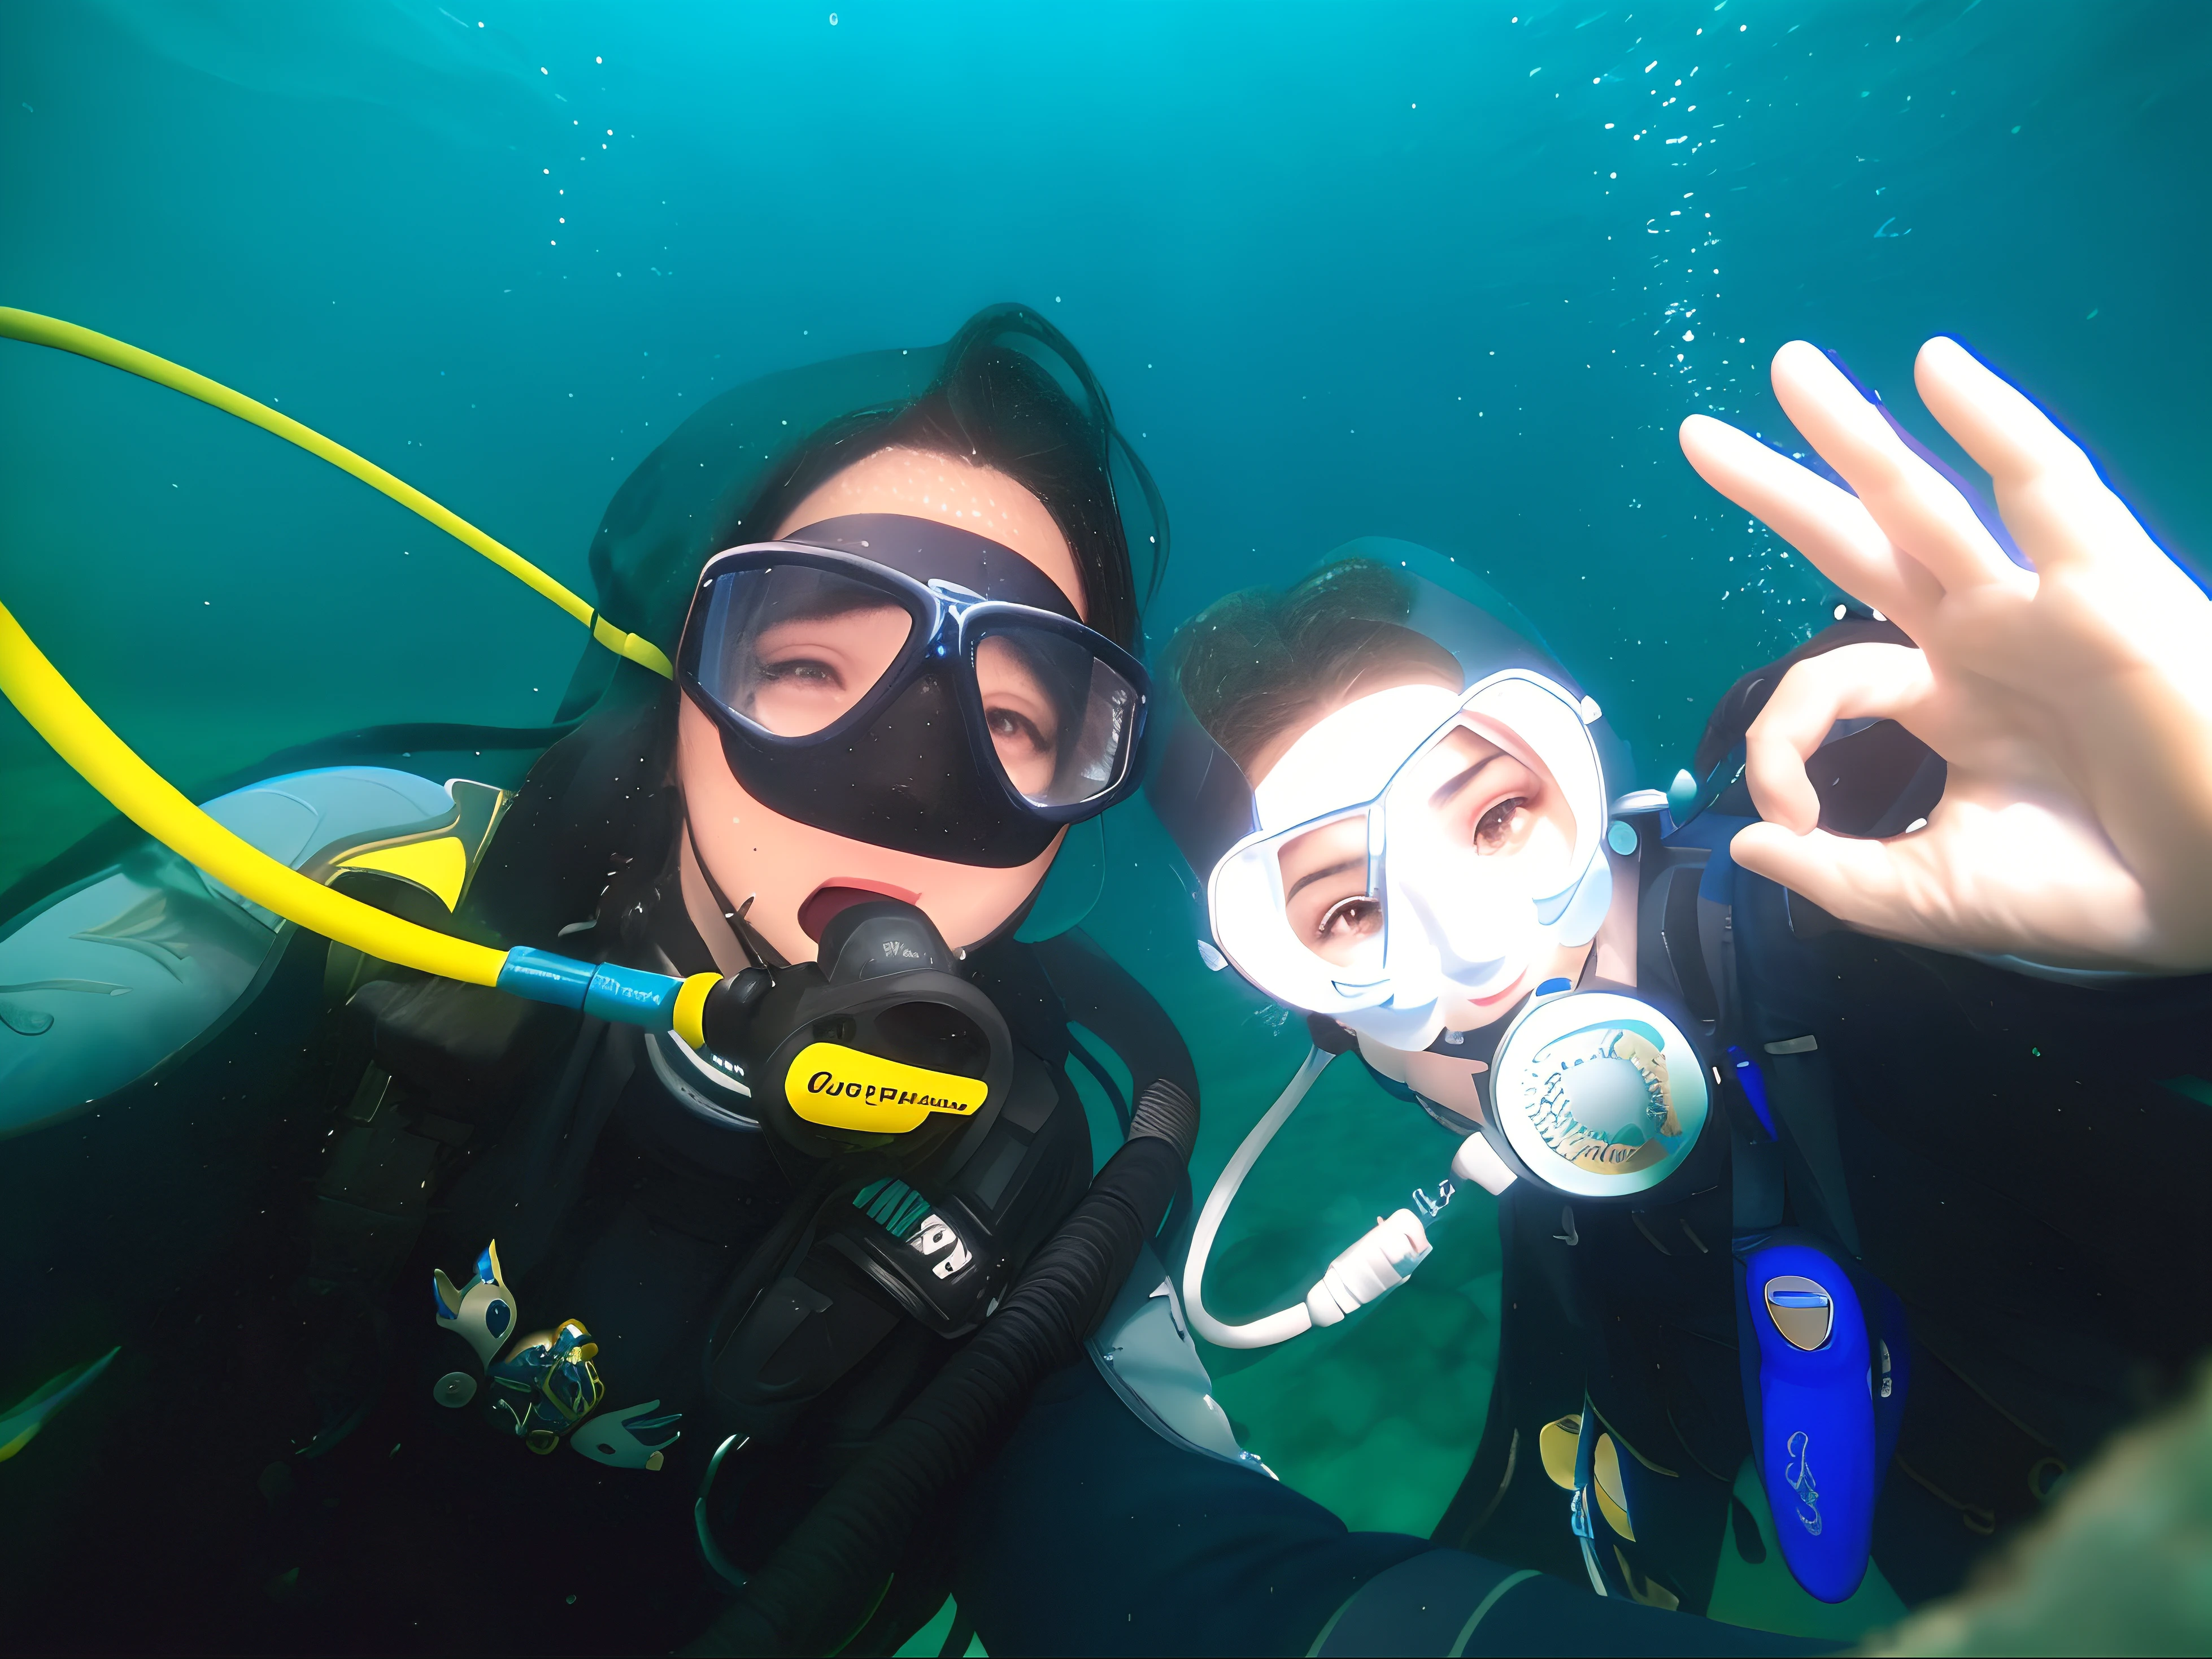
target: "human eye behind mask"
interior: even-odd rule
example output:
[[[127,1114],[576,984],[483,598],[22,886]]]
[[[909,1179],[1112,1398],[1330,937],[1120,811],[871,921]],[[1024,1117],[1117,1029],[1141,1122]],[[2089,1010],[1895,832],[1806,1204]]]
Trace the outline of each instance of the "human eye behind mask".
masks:
[[[975,662],[978,690],[995,754],[1013,787],[1033,805],[1075,807],[1099,798],[1118,782],[1141,698],[1136,685],[1077,637],[1018,622],[979,622]]]
[[[1462,724],[1447,734],[1410,769],[1403,787],[1411,810],[1402,820],[1413,835],[1401,833],[1407,855],[1427,854],[1430,879],[1449,886],[1505,887],[1534,897],[1562,885],[1575,848],[1577,816],[1547,767],[1522,753],[1509,733],[1489,735]]]
[[[714,599],[703,655],[720,664],[719,679],[730,706],[777,737],[805,737],[823,732],[852,710],[882,679],[914,633],[914,621],[906,611],[860,584],[830,572],[793,569],[740,572]]]
[[[1062,710],[1030,659],[1001,637],[981,641],[977,652],[977,682],[986,723],[998,761],[1016,788],[1028,799],[1040,799],[1050,786],[1061,743]]]
[[[1284,845],[1279,855],[1287,922],[1306,949],[1326,962],[1346,969],[1379,968],[1382,945],[1382,901],[1369,890],[1366,824],[1364,817],[1346,817],[1297,836]]]
[[[890,851],[991,867],[1017,867],[1037,858],[1066,824],[1106,809],[1134,787],[1148,685],[1136,659],[1079,620],[1063,591],[1010,548],[957,527],[897,515],[853,515],[793,531],[787,540],[737,546],[709,561],[679,653],[678,682],[719,727],[728,769],[757,801],[797,822]]]

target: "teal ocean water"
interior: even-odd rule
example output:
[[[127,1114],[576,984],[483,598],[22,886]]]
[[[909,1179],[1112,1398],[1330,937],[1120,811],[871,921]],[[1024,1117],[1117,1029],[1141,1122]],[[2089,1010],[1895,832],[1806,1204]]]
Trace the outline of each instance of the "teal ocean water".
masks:
[[[1167,496],[1176,545],[1151,638],[1231,586],[1290,576],[1355,534],[1424,542],[1484,574],[1537,622],[1634,746],[1642,784],[1665,785],[1729,681],[1803,637],[1832,599],[1819,576],[1695,479],[1673,437],[1685,414],[1719,413],[1791,447],[1763,369],[1787,338],[1826,344],[1964,471],[1911,393],[1911,354],[1937,331],[1964,337],[2081,435],[2169,547],[2212,549],[2212,338],[2203,317],[2212,242],[2212,12],[2200,5],[1969,0],[1395,5],[579,4],[356,0],[313,6],[15,0],[0,13],[0,299],[135,343],[266,400],[404,477],[582,591],[588,538],[620,482],[694,407],[745,379],[850,351],[939,341],[982,303],[1019,299],[1050,316],[1088,356]],[[0,342],[0,597],[116,729],[188,789],[305,738],[383,720],[547,721],[582,645],[574,626],[466,550],[324,465],[216,411],[78,358]],[[1456,1486],[1482,1425],[1498,1319],[1496,1239],[1476,1194],[1454,1206],[1417,1281],[1370,1313],[1264,1356],[1215,1354],[1219,1399],[1273,1468],[1358,1525],[1427,1531]],[[1439,1174],[1450,1145],[1426,1120],[1334,1072],[1252,1178],[1210,1281],[1228,1316],[1278,1305],[1375,1214]],[[1206,1082],[1200,1191],[1304,1053],[1301,1025],[1198,959],[1191,893],[1141,802],[1108,820],[1106,883],[1090,925],[1178,1014]],[[0,708],[0,886],[52,856],[108,814],[11,712]],[[1716,1611],[1785,1628],[1858,1628],[1886,1610],[1873,1602],[1816,1616],[1770,1583],[1724,1587]]]

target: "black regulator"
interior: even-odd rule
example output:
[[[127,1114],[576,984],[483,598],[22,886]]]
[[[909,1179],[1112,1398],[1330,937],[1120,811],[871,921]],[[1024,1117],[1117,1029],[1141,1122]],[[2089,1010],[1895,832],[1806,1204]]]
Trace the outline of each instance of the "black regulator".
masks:
[[[707,1334],[706,1382],[727,1430],[757,1437],[781,1437],[820,1401],[842,1422],[885,1376],[910,1373],[918,1387],[958,1339],[981,1325],[1028,1256],[1082,1196],[1091,1170],[1088,1123],[1071,1086],[1011,1033],[1005,1016],[922,911],[886,897],[847,907],[823,930],[817,962],[737,973],[708,993],[702,1020],[708,1047],[744,1068],[756,1114],[799,1188],[799,1197],[728,1285]]]
[[[1012,1043],[1000,1011],[961,972],[961,962],[922,910],[884,897],[845,908],[823,928],[817,962],[740,972],[708,992],[702,1018],[708,1046],[744,1066],[763,1127],[804,1156],[823,1158],[860,1148],[892,1148],[902,1163],[928,1155],[963,1127],[980,1130],[1009,1086]]]

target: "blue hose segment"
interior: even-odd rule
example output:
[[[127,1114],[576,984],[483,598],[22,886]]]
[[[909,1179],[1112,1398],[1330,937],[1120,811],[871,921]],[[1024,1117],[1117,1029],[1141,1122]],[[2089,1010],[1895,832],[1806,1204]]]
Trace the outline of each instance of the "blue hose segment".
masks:
[[[670,1030],[684,980],[645,969],[586,963],[526,946],[509,950],[497,981],[497,988],[532,1000],[575,1009],[596,1018],[659,1030]]]
[[[602,963],[592,975],[584,995],[583,1006],[586,1014],[605,1019],[665,1030],[672,1026],[676,1000],[684,981],[648,970]]]
[[[586,993],[596,970],[595,965],[528,947],[515,947],[508,951],[496,982],[497,988],[531,1000],[570,1008],[582,1008],[585,1004]]]

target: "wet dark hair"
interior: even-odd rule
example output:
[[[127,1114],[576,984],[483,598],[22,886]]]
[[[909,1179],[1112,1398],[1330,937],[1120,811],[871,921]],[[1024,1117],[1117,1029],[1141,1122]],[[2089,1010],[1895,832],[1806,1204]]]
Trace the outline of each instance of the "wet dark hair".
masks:
[[[1285,591],[1255,587],[1231,593],[1182,625],[1172,640],[1168,655],[1176,689],[1194,718],[1249,776],[1253,760],[1282,733],[1303,726],[1373,688],[1434,675],[1460,684],[1461,665],[1446,648],[1404,624],[1414,600],[1411,586],[1378,561],[1358,556],[1327,564]]]
[[[884,398],[884,386],[912,385],[892,370],[897,352],[816,366],[723,393],[639,465],[610,505],[590,556],[595,581],[608,612],[673,650],[703,560],[726,547],[773,538],[793,507],[835,472],[884,448],[908,446],[963,456],[1005,472],[1039,497],[1066,538],[1082,579],[1091,625],[1129,649],[1138,648],[1141,612],[1166,566],[1166,512],[1148,472],[1115,432],[1106,397],[1070,342],[1034,310],[1007,303],[978,312],[944,349],[935,375],[914,395]],[[567,732],[533,765],[466,899],[465,923],[487,937],[557,949],[562,926],[629,908],[629,887],[658,879],[672,855],[683,811],[672,782],[678,695],[671,683],[592,646],[587,648],[561,709]],[[805,385],[819,381],[825,397],[853,381],[854,365],[870,392],[797,438],[780,438],[785,411],[805,410]]]
[[[717,548],[773,538],[790,511],[814,489],[843,469],[885,449],[906,447],[963,457],[1008,475],[1039,498],[1066,537],[1082,580],[1090,625],[1127,648],[1136,649],[1141,607],[1158,581],[1164,554],[1147,557],[1146,592],[1139,593],[1116,483],[1139,489],[1162,543],[1165,518],[1149,477],[1118,446],[1105,396],[1072,344],[1042,317],[1024,307],[1001,305],[978,313],[947,345],[943,369],[927,390],[908,403],[858,411],[817,431],[788,465],[773,474],[725,527]]]

